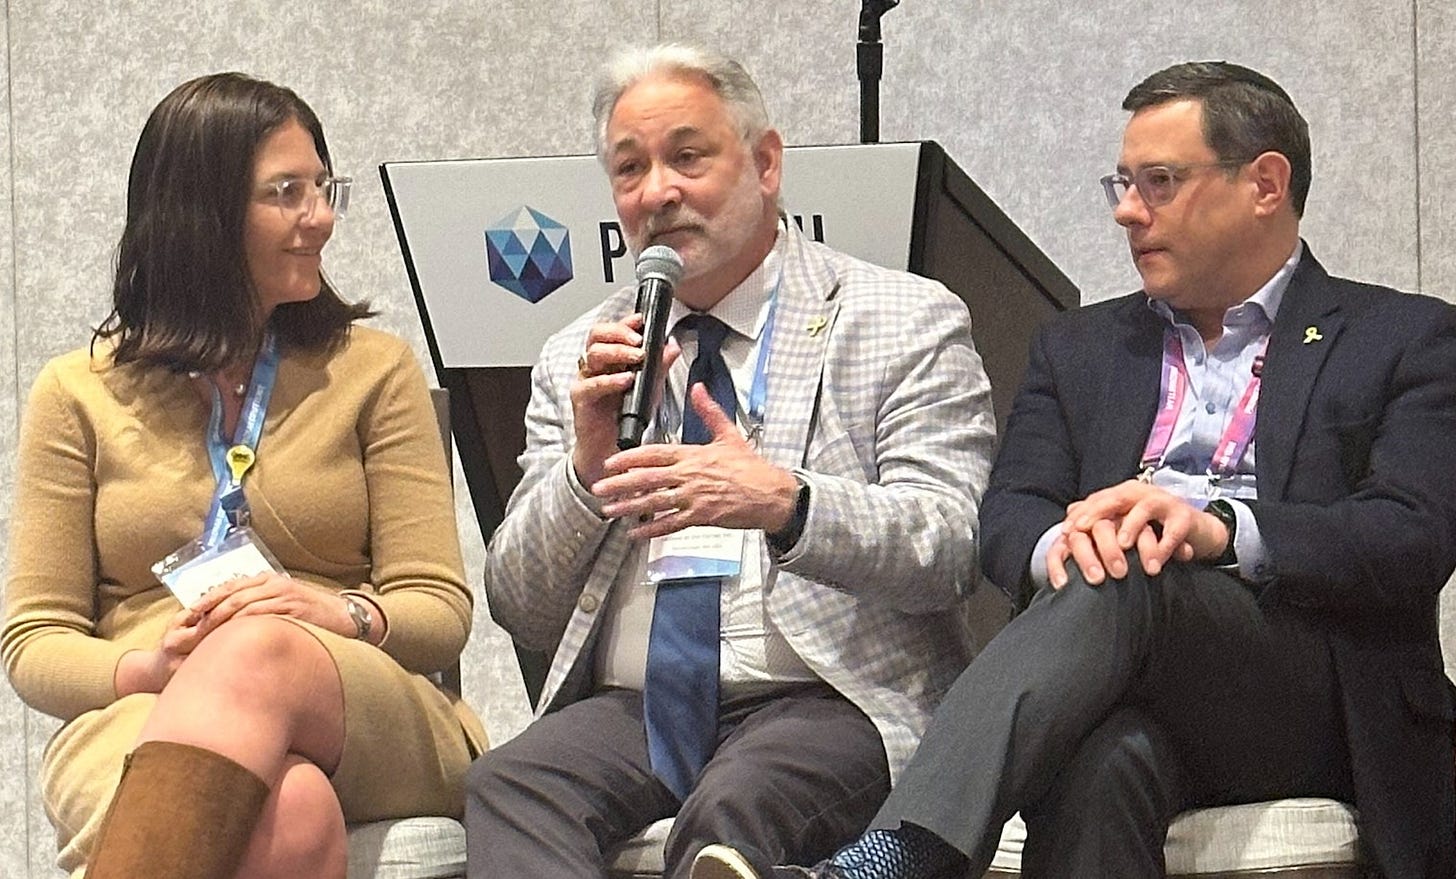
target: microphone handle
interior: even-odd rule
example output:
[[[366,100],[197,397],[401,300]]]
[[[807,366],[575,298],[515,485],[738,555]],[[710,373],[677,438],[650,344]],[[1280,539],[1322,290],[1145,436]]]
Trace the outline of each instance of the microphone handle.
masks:
[[[664,278],[648,277],[638,287],[637,310],[644,316],[642,330],[644,357],[632,386],[624,395],[619,417],[618,449],[625,450],[639,446],[646,428],[654,413],[653,399],[661,382],[661,363],[667,335],[667,324],[672,298],[672,287]]]

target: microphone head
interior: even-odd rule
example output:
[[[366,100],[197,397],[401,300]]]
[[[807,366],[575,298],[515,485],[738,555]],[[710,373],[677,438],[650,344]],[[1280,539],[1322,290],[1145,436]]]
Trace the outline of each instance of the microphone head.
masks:
[[[635,264],[636,279],[639,283],[653,277],[662,279],[671,287],[675,287],[680,280],[684,270],[682,259],[673,249],[664,245],[654,245],[645,249],[638,257]]]

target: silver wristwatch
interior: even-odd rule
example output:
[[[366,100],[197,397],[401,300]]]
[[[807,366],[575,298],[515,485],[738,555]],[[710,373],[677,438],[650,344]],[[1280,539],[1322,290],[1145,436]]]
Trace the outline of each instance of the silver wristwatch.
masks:
[[[344,596],[347,610],[356,627],[356,639],[363,641],[367,641],[372,629],[373,620],[371,611],[365,603],[350,596]]]

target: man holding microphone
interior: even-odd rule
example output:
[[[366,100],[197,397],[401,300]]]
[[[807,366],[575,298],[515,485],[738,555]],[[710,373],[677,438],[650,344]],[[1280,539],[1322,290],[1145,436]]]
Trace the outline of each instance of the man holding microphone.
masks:
[[[865,826],[916,744],[932,709],[968,658],[962,597],[975,582],[977,510],[995,438],[989,390],[962,302],[936,282],[870,265],[808,240],[778,209],[783,140],[770,126],[757,87],[739,64],[708,50],[670,45],[621,54],[604,69],[594,100],[599,150],[628,242],[657,284],[672,285],[661,386],[640,447],[618,419],[644,361],[644,324],[630,288],[550,338],[534,371],[522,481],[489,548],[485,582],[493,616],[524,646],[555,652],[535,724],[476,763],[468,783],[467,826],[472,877],[600,877],[609,848],[659,818],[678,816],[667,849],[667,876],[685,877],[695,853],[709,840],[729,840],[753,867],[825,856]],[[652,263],[662,245],[682,260],[679,279],[671,257]]]

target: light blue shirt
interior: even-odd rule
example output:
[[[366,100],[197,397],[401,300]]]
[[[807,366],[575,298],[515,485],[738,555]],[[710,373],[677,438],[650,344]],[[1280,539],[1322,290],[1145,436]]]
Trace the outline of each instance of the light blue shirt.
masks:
[[[1303,253],[1302,241],[1277,272],[1252,296],[1225,311],[1222,334],[1210,351],[1197,330],[1163,301],[1149,299],[1147,304],[1177,332],[1182,342],[1188,385],[1164,458],[1155,466],[1151,482],[1201,508],[1209,501],[1220,497],[1228,501],[1237,519],[1235,542],[1239,576],[1252,582],[1266,582],[1271,576],[1267,548],[1251,508],[1237,499],[1257,499],[1256,443],[1250,440],[1233,474],[1216,479],[1209,475],[1211,457],[1252,377],[1256,358],[1263,354],[1285,291]],[[1062,530],[1059,522],[1042,535],[1033,551],[1029,574],[1038,586],[1048,585],[1046,552]]]

